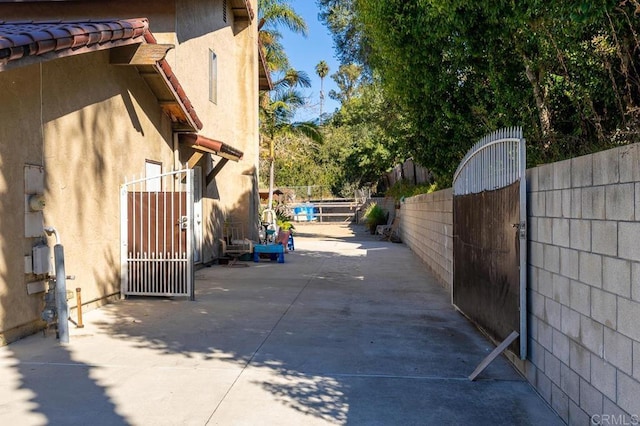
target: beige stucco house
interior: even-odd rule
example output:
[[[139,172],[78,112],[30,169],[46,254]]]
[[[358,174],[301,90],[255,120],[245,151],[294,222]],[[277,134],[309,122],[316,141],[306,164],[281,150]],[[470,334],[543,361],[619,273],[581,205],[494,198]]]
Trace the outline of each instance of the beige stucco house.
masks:
[[[198,185],[194,246],[198,254],[196,262],[207,263],[217,259],[222,223],[230,218],[244,225],[250,238],[257,222],[258,116],[258,90],[270,85],[258,46],[256,0],[116,0],[112,1],[25,1],[0,3],[0,271],[0,345],[40,329],[46,278],[33,247],[56,243],[42,231],[45,225],[55,227],[64,246],[67,273],[75,276],[67,288],[81,287],[83,302],[92,307],[119,296],[121,279],[121,187],[125,181],[185,167],[195,169]]]

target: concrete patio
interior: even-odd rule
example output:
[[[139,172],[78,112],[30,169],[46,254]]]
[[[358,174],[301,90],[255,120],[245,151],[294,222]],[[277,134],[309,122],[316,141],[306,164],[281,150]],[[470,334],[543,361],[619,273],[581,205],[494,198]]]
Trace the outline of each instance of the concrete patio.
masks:
[[[276,262],[239,262],[249,266],[213,266],[197,271],[196,301],[135,297],[84,314],[84,329],[71,328],[70,344],[61,347],[53,334],[32,336],[0,349],[0,424],[7,425],[347,425],[421,425],[432,424],[517,425],[564,424],[534,390],[501,356],[472,383],[466,378],[494,347],[471,324],[451,307],[449,295],[406,246],[378,240],[359,226],[335,225],[298,225],[294,252],[288,253],[284,265]]]

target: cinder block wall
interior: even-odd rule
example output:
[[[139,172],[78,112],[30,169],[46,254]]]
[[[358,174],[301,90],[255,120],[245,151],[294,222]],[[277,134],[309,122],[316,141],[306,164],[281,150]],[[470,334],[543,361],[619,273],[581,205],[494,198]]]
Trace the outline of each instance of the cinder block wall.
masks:
[[[440,281],[445,288],[451,288],[453,277],[453,195],[452,189],[447,189],[429,194],[423,194],[406,199],[401,205],[400,218],[400,232],[402,241],[426,263]]]
[[[529,312],[529,353],[527,362],[513,361],[527,378],[568,424],[618,424],[638,422],[640,414],[640,145],[636,144],[527,170],[529,242],[528,288]],[[403,242],[419,255],[450,289],[452,282],[452,190],[407,199],[401,209],[401,229]]]
[[[631,145],[528,170],[529,250],[528,274],[530,321],[530,364],[525,367],[529,379],[562,417],[571,424],[588,424],[591,416],[598,421],[600,415],[626,415],[627,423],[640,414],[640,262],[640,145]]]

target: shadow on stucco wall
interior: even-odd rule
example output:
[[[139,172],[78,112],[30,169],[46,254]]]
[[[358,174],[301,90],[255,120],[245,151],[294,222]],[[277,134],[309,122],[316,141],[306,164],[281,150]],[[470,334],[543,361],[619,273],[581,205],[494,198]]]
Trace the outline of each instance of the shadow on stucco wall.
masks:
[[[250,181],[249,189],[237,195],[237,201],[229,205],[220,195],[219,186],[226,185],[234,186],[235,182],[231,179],[222,180],[214,179],[206,189],[205,194],[205,199],[208,204],[208,212],[204,224],[205,229],[203,244],[206,252],[210,253],[213,257],[205,258],[205,264],[216,260],[220,255],[220,244],[219,240],[223,235],[225,221],[242,224],[244,237],[257,242],[259,221],[258,215],[259,197],[256,168],[251,165],[240,173],[239,179],[246,179]]]
[[[108,183],[114,181],[117,168],[109,159],[109,142],[115,136],[108,131],[115,128],[109,107],[98,98],[75,99],[71,91],[56,104],[55,94],[45,94],[42,102],[44,110],[42,146],[45,181],[45,198],[47,202],[44,212],[45,224],[56,228],[60,234],[65,250],[66,274],[77,275],[78,281],[67,281],[67,288],[71,290],[76,286],[89,288],[91,297],[112,292],[118,282],[114,278],[118,268],[115,243],[119,237],[119,221],[112,211],[118,211],[118,186],[109,187]],[[89,419],[93,416],[81,402],[89,398],[101,412],[101,423],[119,425],[128,423],[117,412],[105,388],[91,376],[91,368],[87,360],[75,359],[70,347],[60,345],[52,330],[44,337],[37,335],[2,348],[1,355],[3,363],[3,390],[9,394],[9,411],[0,410],[0,419],[8,417],[19,421],[4,424],[63,424],[68,417]],[[42,306],[42,293],[30,296],[26,294],[24,279],[16,280],[4,272],[0,278],[9,287],[0,293],[0,312],[3,324],[15,324],[16,305],[29,305],[28,312],[20,311],[22,325],[9,331],[11,341],[37,331],[44,323],[39,319]],[[22,209],[7,211],[8,206],[23,205],[24,197],[21,185],[16,185],[0,196],[0,216],[23,217]],[[2,237],[0,243],[6,264],[22,264],[22,247],[8,246],[6,238]],[[14,168],[0,168],[4,181],[21,181],[23,163]],[[61,128],[62,123],[55,121],[75,109],[76,127]],[[24,225],[12,227],[12,232],[23,234]],[[24,239],[25,251],[35,242],[30,239]],[[116,206],[115,210],[105,209],[105,202]],[[82,109],[91,104],[91,114]],[[121,143],[131,142],[126,137]],[[72,389],[65,383],[74,383]],[[117,96],[117,90],[110,93]]]
[[[157,156],[162,158],[162,153],[172,149],[171,129],[155,98],[134,69],[109,66],[107,53],[102,52],[57,60],[43,65],[42,117],[43,159],[47,204],[45,211],[45,224],[57,227],[65,247],[66,273],[76,276],[76,281],[67,281],[67,288],[83,287],[83,302],[100,304],[105,297],[119,293],[120,277],[120,213],[119,186],[135,166],[143,174],[145,158]],[[77,410],[78,418],[93,418],[74,401],[78,396],[89,397],[99,406],[103,424],[128,424],[118,413],[104,386],[92,376],[93,368],[87,360],[75,359],[72,351],[58,343],[51,334],[46,343],[46,351],[35,356],[28,342],[40,337],[35,336],[5,348],[2,355],[10,365],[11,379],[4,382],[28,408],[28,416],[39,419],[33,423],[61,424],[70,409]],[[0,268],[0,277],[9,287],[0,292],[0,312],[2,324],[7,324],[8,306],[15,306],[17,294],[25,293],[23,283],[14,281],[5,268]],[[14,218],[15,223],[2,220],[12,230],[23,231],[9,206],[24,202],[21,190],[18,198],[13,187],[0,193],[0,218]],[[217,247],[217,237],[221,231],[225,213],[213,200],[207,244]],[[22,256],[0,233],[0,248],[5,255],[5,263],[22,266]],[[72,378],[77,388],[55,400],[50,398],[51,387],[64,377]],[[1,167],[0,181],[12,182],[18,173],[17,168]],[[32,322],[37,322],[42,304],[40,296],[31,296],[38,306],[32,309]],[[242,201],[237,207],[247,208]],[[10,140],[0,133],[2,140]]]
[[[56,60],[29,68],[42,77],[42,97],[33,95],[38,105],[34,110],[39,114],[42,107],[42,133],[36,152],[41,152],[45,176],[45,198],[44,223],[58,230],[65,250],[66,274],[77,276],[75,281],[67,281],[67,289],[83,288],[83,303],[95,306],[104,303],[105,297],[119,294],[120,274],[120,216],[119,187],[126,174],[137,168],[143,174],[145,158],[167,152],[170,159],[172,147],[171,129],[156,100],[135,69],[110,66],[108,51]],[[116,411],[104,387],[91,377],[91,369],[86,360],[77,360],[66,346],[60,346],[51,332],[46,338],[46,351],[34,356],[33,350],[41,350],[41,342],[34,346],[29,343],[38,340],[38,335],[3,348],[2,356],[10,367],[4,385],[15,390],[16,407],[29,407],[26,417],[36,419],[33,423],[62,424],[69,412],[85,419],[93,418],[92,413],[84,412],[78,398],[89,398],[100,407],[102,424],[128,424]],[[27,296],[23,280],[16,280],[16,265],[22,266],[22,255],[20,247],[10,247],[4,232],[0,237],[0,245],[6,265],[14,265],[12,274],[0,267],[4,289],[0,288],[0,324],[12,324],[7,340],[12,341],[38,330],[44,323],[39,320],[43,294]],[[22,223],[21,216],[8,206],[24,205],[23,192],[20,185],[8,186],[8,190],[0,193],[0,217]],[[16,167],[0,167],[0,182],[21,181],[23,163],[19,162]],[[75,383],[73,392],[61,392],[57,398],[51,399],[51,387],[66,379]],[[23,234],[24,225],[8,223],[3,219],[6,231]],[[28,122],[27,117],[19,116],[20,108],[15,108],[10,118],[16,122]],[[10,140],[13,136],[4,134],[0,131],[0,140]],[[32,245],[33,241],[25,240],[25,252]],[[28,305],[29,309],[16,310],[17,305]],[[7,316],[14,315],[20,310],[21,320]],[[75,298],[69,301],[70,307],[75,307]],[[0,345],[4,333],[0,329]],[[33,111],[22,112],[34,115]]]
[[[92,299],[113,295],[119,291],[120,228],[121,224],[120,185],[134,174],[139,176],[145,173],[145,160],[161,161],[172,158],[173,141],[169,120],[161,111],[158,102],[134,68],[110,66],[108,53],[100,53],[88,61],[94,68],[80,73],[64,84],[60,84],[61,76],[69,67],[80,68],[81,59],[73,57],[47,64],[43,104],[45,112],[45,169],[47,173],[47,192],[52,202],[45,215],[47,222],[59,228],[65,247],[68,264],[67,273],[77,276],[77,281],[71,284],[88,289],[87,298]],[[69,90],[69,86],[82,88],[98,75],[102,83],[97,90]]]

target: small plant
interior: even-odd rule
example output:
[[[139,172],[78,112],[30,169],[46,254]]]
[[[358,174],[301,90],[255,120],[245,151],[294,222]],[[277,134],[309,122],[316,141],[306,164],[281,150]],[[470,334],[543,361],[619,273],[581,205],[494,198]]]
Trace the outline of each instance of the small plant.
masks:
[[[278,227],[284,231],[293,231],[295,228],[293,224],[290,221],[286,220],[283,221],[283,220],[278,219],[277,222]]]
[[[288,231],[292,232],[295,228],[292,222],[292,218],[289,214],[288,209],[283,205],[278,205],[275,209],[276,215],[276,219],[278,227],[284,231]]]
[[[364,213],[364,217],[366,220],[366,224],[371,234],[374,234],[378,225],[385,225],[387,221],[387,216],[383,209],[379,205],[375,203],[371,203],[367,208]]]
[[[438,190],[437,184],[433,183],[428,183],[414,184],[406,180],[402,180],[397,182],[390,188],[386,191],[385,195],[389,197],[393,197],[396,201],[400,201],[403,198],[411,197],[417,195],[426,193],[430,193]]]

